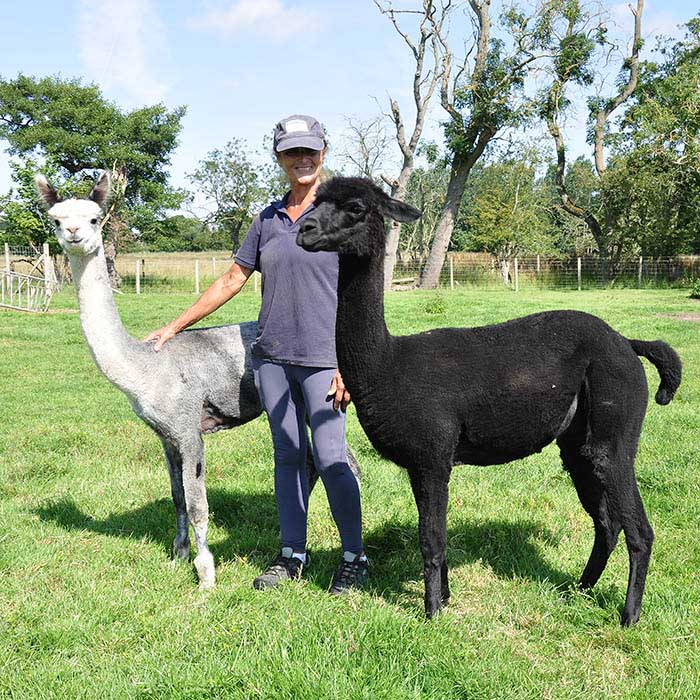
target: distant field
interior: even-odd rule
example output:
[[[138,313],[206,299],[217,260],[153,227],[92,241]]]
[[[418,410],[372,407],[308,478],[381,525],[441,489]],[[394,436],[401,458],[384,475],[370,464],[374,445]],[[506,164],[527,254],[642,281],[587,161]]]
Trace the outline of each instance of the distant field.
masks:
[[[363,514],[372,577],[370,589],[338,601],[326,592],[339,557],[339,545],[322,486],[311,497],[309,537],[314,562],[305,581],[261,594],[250,584],[278,545],[269,431],[264,419],[206,438],[211,519],[210,538],[219,576],[216,590],[200,594],[192,566],[169,567],[169,551],[174,531],[174,512],[159,441],[133,414],[125,398],[98,374],[83,340],[71,288],[55,296],[49,314],[34,316],[0,310],[0,698],[175,698],[464,699],[662,699],[700,697],[700,449],[700,324],[680,318],[700,318],[700,305],[681,290],[550,292],[497,290],[391,294],[387,301],[387,321],[393,333],[410,333],[436,326],[485,324],[548,308],[577,308],[598,314],[628,337],[668,340],[685,362],[684,382],[674,402],[665,408],[650,402],[637,465],[638,481],[656,538],[640,625],[624,631],[617,624],[626,589],[627,555],[621,540],[598,586],[586,596],[573,588],[592,545],[592,527],[553,448],[516,463],[486,468],[460,466],[453,471],[448,527],[452,601],[441,617],[427,624],[422,611],[422,563],[418,547],[416,510],[405,474],[375,454],[350,408],[349,439],[363,467]],[[194,300],[192,294],[153,293],[116,299],[126,326],[137,338],[169,321]],[[246,293],[208,319],[210,325],[255,318],[260,297]],[[659,381],[655,370],[646,362],[651,398]]]

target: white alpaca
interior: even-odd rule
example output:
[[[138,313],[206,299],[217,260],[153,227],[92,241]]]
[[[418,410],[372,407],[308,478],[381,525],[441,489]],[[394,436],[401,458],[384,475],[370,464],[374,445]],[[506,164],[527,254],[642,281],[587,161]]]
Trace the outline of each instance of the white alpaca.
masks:
[[[212,588],[215,582],[214,560],[207,543],[208,505],[205,487],[205,456],[202,434],[241,425],[258,416],[262,410],[255,386],[251,366],[250,347],[256,335],[257,324],[253,322],[183,331],[173,338],[156,354],[151,345],[132,338],[121,323],[110,287],[102,240],[101,223],[111,184],[106,171],[100,178],[87,199],[62,200],[43,175],[36,175],[35,181],[40,197],[55,225],[57,238],[69,258],[79,302],[82,329],[95,362],[104,375],[127,396],[136,414],[154,430],[162,442],[167,460],[178,529],[173,544],[174,560],[187,559],[190,551],[189,524],[194,530],[196,551],[195,564],[201,588]],[[309,475],[312,487],[317,477],[309,452]],[[359,478],[359,467],[348,449],[349,464]]]

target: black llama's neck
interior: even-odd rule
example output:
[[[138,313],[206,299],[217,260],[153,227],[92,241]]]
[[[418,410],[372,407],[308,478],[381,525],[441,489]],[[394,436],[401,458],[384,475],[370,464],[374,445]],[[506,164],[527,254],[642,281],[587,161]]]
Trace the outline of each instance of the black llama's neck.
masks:
[[[339,259],[338,305],[336,329],[336,347],[339,369],[351,394],[355,400],[371,392],[377,385],[377,377],[384,373],[389,365],[392,341],[384,320],[383,256],[363,258],[340,254]]]

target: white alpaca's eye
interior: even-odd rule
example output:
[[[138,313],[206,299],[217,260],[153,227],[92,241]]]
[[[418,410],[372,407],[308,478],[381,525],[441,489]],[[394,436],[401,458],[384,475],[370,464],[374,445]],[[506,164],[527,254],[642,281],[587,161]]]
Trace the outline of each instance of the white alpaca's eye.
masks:
[[[90,220],[90,223],[93,225],[97,224],[97,220],[98,219],[94,218]]]
[[[55,218],[54,223],[56,226],[60,226],[60,222],[57,218],[56,220]]]

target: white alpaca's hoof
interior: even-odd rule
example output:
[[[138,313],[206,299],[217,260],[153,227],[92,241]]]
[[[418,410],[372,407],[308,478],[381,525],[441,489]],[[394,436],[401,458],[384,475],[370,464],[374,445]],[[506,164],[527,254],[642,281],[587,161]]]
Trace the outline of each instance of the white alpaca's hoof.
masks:
[[[199,580],[199,590],[208,590],[214,588],[215,584],[215,573],[214,560],[212,555],[209,551],[198,555],[194,560],[194,564],[198,574]]]

